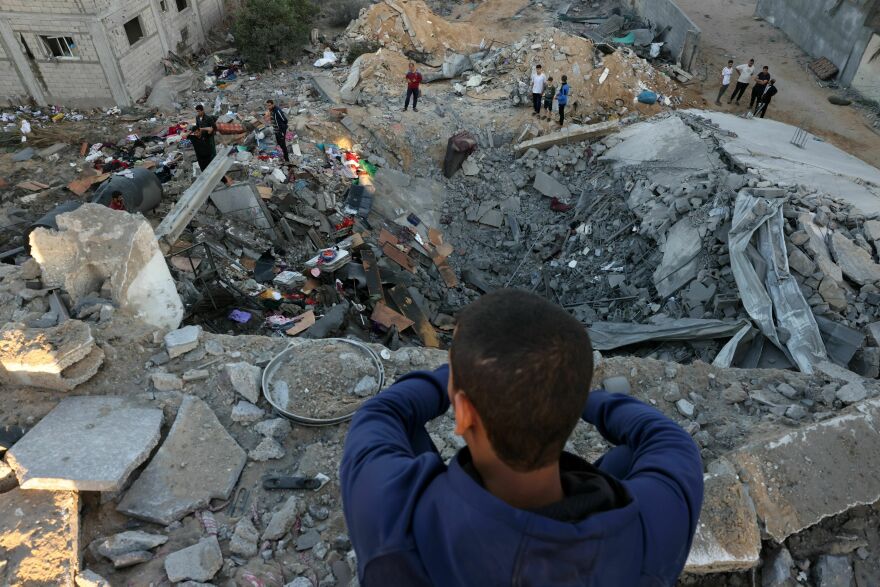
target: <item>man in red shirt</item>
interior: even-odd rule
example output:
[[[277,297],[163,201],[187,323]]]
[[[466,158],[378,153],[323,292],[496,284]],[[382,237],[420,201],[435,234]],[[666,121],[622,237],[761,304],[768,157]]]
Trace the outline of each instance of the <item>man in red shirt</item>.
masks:
[[[413,103],[413,111],[418,113],[417,104],[420,93],[419,87],[422,80],[422,76],[420,72],[417,71],[414,63],[410,61],[406,76],[407,84],[407,88],[404,111],[407,111],[411,96]]]

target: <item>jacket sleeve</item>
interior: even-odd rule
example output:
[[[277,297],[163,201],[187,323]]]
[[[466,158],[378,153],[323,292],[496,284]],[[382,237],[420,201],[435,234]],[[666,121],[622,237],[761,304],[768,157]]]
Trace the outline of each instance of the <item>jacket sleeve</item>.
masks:
[[[595,425],[604,438],[616,445],[626,445],[633,453],[631,469],[624,481],[625,485],[639,502],[645,533],[646,571],[673,584],[684,567],[696,529],[703,500],[703,469],[699,450],[688,433],[659,411],[629,396],[598,391],[590,392],[583,418],[589,423]]]
[[[410,373],[364,404],[355,415],[346,439],[340,470],[341,489],[345,519],[353,546],[357,554],[360,575],[370,561],[393,552],[412,548],[411,522],[413,511],[424,489],[445,467],[424,429],[427,422],[443,414],[449,407],[447,388],[449,368],[445,365],[436,370]]]

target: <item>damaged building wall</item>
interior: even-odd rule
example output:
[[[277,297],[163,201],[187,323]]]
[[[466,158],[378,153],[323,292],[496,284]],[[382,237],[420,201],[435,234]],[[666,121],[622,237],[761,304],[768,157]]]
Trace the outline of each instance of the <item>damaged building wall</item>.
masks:
[[[844,84],[852,83],[872,36],[872,30],[868,22],[869,16],[880,4],[877,0],[840,1],[836,0],[817,0],[809,3],[797,0],[757,0],[756,14],[781,30],[808,54],[816,58],[826,57],[840,69],[839,81]]]
[[[666,43],[665,47],[684,69],[690,70],[699,46],[701,30],[677,5],[673,0],[625,0],[625,4],[627,4],[641,16],[655,26],[658,32],[668,29],[662,40]]]
[[[73,107],[126,106],[141,98],[149,87],[164,74],[162,58],[169,53],[193,50],[205,42],[205,33],[223,17],[222,0],[96,0],[74,3],[45,0],[21,1],[9,0],[0,12],[0,102],[13,102],[25,96],[32,97],[39,105],[62,104]]]

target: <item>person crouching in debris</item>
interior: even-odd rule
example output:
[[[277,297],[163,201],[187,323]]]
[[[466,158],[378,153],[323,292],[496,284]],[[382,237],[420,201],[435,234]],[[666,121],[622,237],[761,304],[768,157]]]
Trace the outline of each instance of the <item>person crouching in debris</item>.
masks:
[[[553,103],[556,95],[556,89],[553,77],[549,77],[547,80],[547,84],[544,91],[543,98],[544,119],[551,120]]]
[[[561,79],[562,83],[557,97],[557,101],[559,114],[559,125],[564,126],[564,114],[570,92],[570,87],[567,82],[567,76],[563,75]]]
[[[196,118],[194,128],[188,135],[194,150],[199,168],[204,171],[214,158],[216,154],[215,134],[216,130],[216,119],[205,113],[203,104],[199,104],[195,107],[196,113]],[[225,184],[228,184],[228,179],[224,176],[221,181]]]
[[[447,366],[408,374],[364,404],[355,415],[345,443],[340,473],[344,515],[357,559],[360,585],[507,585],[600,586],[673,585],[684,566],[697,525],[703,498],[703,470],[699,451],[689,434],[660,412],[628,395],[589,390],[593,372],[593,351],[585,327],[560,307],[524,290],[501,289],[482,297],[459,313]],[[562,450],[580,417],[593,426],[615,447],[594,464]],[[424,427],[452,407],[456,431],[467,443],[446,466]]]
[[[422,76],[420,72],[416,70],[415,63],[410,62],[408,66],[408,71],[405,76],[407,83],[407,87],[404,111],[407,111],[409,106],[410,100],[412,97],[413,109],[414,112],[418,112],[417,105],[420,94],[420,84],[422,81]]]
[[[286,140],[286,135],[288,128],[288,120],[283,111],[276,105],[272,99],[266,100],[267,111],[265,116],[272,125],[276,141],[282,151],[285,162],[289,162],[289,155]]]
[[[109,207],[114,210],[125,211],[126,207],[123,197],[123,195],[119,190],[112,192]]]

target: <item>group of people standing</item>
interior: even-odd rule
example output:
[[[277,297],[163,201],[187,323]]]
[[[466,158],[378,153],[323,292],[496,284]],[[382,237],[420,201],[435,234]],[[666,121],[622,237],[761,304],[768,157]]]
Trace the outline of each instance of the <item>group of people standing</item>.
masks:
[[[533,101],[534,116],[541,117],[542,103],[544,112],[543,118],[550,121],[552,115],[553,101],[557,101],[560,127],[564,124],[565,109],[570,95],[570,88],[566,75],[561,76],[561,84],[557,93],[553,77],[547,77],[543,70],[541,65],[537,65],[531,77],[531,90]]]
[[[727,66],[722,69],[721,76],[721,85],[716,100],[716,105],[721,105],[721,99],[726,92],[731,82],[732,76],[736,73],[738,77],[736,85],[727,104],[735,102],[737,106],[754,78],[749,106],[755,116],[764,117],[773,98],[778,92],[776,81],[770,74],[768,66],[763,66],[762,70],[756,75],[755,60],[750,58],[749,62],[733,68],[734,60],[729,60]]]

